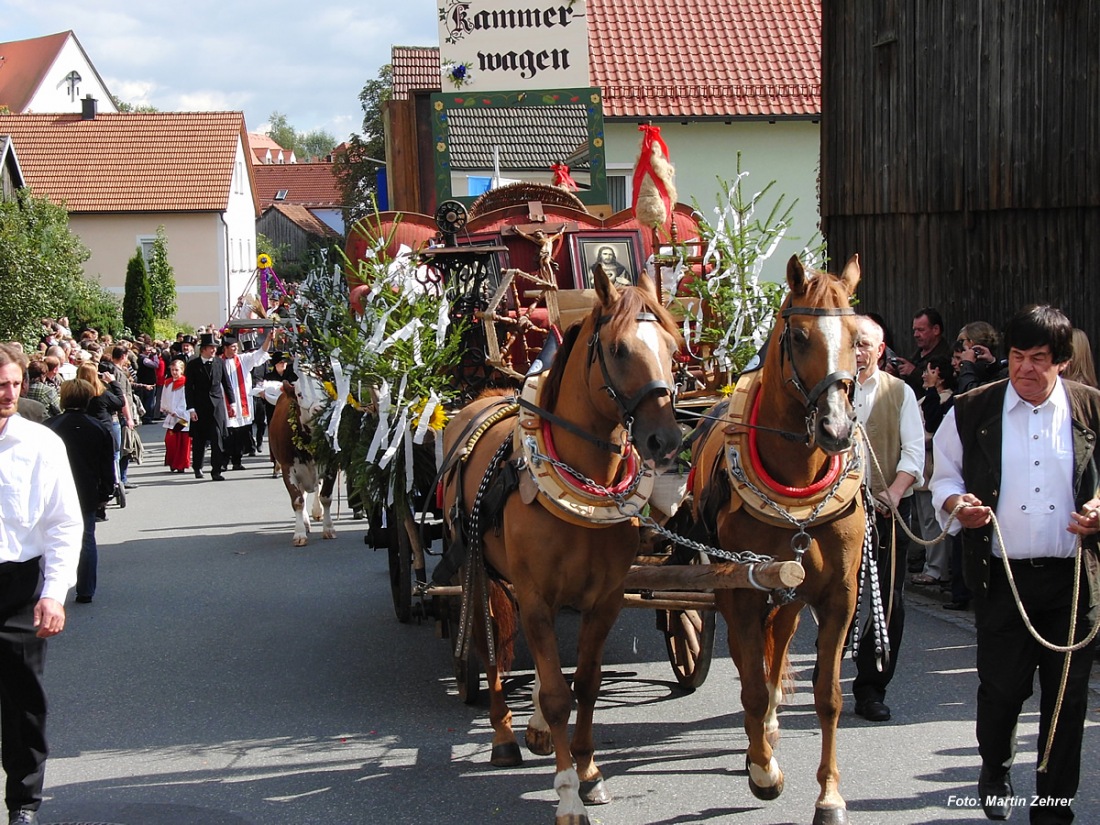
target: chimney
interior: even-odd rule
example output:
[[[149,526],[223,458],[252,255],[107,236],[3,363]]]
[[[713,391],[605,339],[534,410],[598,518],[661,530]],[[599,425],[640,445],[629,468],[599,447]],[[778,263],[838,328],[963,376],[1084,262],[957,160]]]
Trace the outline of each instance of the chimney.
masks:
[[[96,118],[97,110],[97,100],[89,93],[82,101],[82,120],[93,120]]]

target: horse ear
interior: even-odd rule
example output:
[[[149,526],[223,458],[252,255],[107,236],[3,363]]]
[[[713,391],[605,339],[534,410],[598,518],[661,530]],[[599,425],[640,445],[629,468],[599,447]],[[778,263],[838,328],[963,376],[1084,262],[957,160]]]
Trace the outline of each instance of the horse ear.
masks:
[[[660,299],[654,282],[644,270],[639,275],[637,281],[636,286],[646,292],[652,299],[655,303],[659,303]]]
[[[602,267],[597,267],[595,273],[595,280],[594,284],[598,298],[601,304],[606,307],[616,302],[619,297],[619,292]]]
[[[839,277],[840,277],[849,295],[853,294],[859,282],[861,275],[861,270],[858,253],[854,253],[848,261]]]
[[[807,283],[805,270],[797,255],[792,255],[788,262],[787,273],[787,281],[792,294],[801,296],[805,292]]]

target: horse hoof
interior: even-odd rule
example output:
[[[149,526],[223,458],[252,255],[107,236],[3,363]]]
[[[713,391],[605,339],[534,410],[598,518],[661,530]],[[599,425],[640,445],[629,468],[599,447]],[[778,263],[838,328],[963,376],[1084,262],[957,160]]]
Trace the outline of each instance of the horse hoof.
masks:
[[[607,804],[612,801],[612,797],[607,788],[602,776],[592,780],[581,781],[580,786],[580,793],[582,801],[586,804],[593,805],[598,805]]]
[[[569,814],[571,815],[560,816],[556,816],[555,821],[555,825],[590,825],[590,821],[586,815],[580,814]]]
[[[298,547],[302,547],[308,545],[308,538],[304,536],[295,536],[292,542],[293,546]]]
[[[784,777],[782,771],[779,771],[778,781],[773,785],[769,786],[762,786],[755,783],[752,777],[751,766],[751,761],[747,755],[745,762],[749,786],[752,793],[756,798],[765,801],[770,801],[779,797],[783,791],[784,785]]]
[[[337,536],[335,529],[327,529],[323,531],[322,538],[325,539],[335,539]]]
[[[812,825],[848,825],[849,821],[846,808],[842,807],[816,807]]]
[[[525,743],[529,751],[534,754],[544,756],[552,754],[554,751],[549,731],[543,731],[528,727],[525,733]]]
[[[512,767],[521,765],[523,761],[520,749],[517,742],[513,741],[492,746],[490,764],[496,767]]]

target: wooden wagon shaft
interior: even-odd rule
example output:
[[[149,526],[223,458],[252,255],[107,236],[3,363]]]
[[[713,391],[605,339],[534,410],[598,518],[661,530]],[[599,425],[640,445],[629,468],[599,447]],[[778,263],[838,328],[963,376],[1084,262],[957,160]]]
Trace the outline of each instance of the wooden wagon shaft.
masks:
[[[670,591],[651,592],[647,591],[645,595],[629,592],[624,594],[622,607],[656,610],[703,610],[714,609],[714,593],[690,594],[682,592]],[[697,596],[688,600],[683,597],[688,595]]]
[[[752,588],[748,575],[748,566],[734,563],[719,563],[699,565],[635,565],[628,573],[625,584],[626,590],[654,591],[653,598],[637,596],[643,603],[638,605],[629,604],[625,606],[647,606],[653,608],[707,607],[712,602],[707,591],[715,589]],[[804,580],[804,571],[801,565],[794,561],[760,563],[755,566],[754,577],[757,583],[764,587],[778,589],[797,586]],[[461,597],[462,586],[430,586],[425,595],[444,597]],[[656,604],[659,600],[676,602],[672,605]],[[688,591],[684,592],[663,592],[659,591]]]
[[[633,566],[626,578],[626,590],[680,590],[701,591],[732,588],[751,588],[748,566],[728,562],[713,564],[691,565]],[[793,561],[759,563],[753,570],[755,580],[760,586],[771,589],[794,587],[802,583],[805,573],[800,563]]]

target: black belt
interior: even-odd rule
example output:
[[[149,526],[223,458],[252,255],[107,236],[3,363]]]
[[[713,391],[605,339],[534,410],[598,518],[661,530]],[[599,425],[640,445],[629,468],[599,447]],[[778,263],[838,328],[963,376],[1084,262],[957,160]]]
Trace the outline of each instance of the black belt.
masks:
[[[1034,558],[1013,559],[1009,558],[1009,563],[1013,570],[1022,569],[1057,568],[1073,565],[1077,557],[1032,557]]]
[[[32,565],[39,566],[42,560],[40,556],[21,562],[0,562],[0,577],[6,577],[15,575],[25,570]]]

